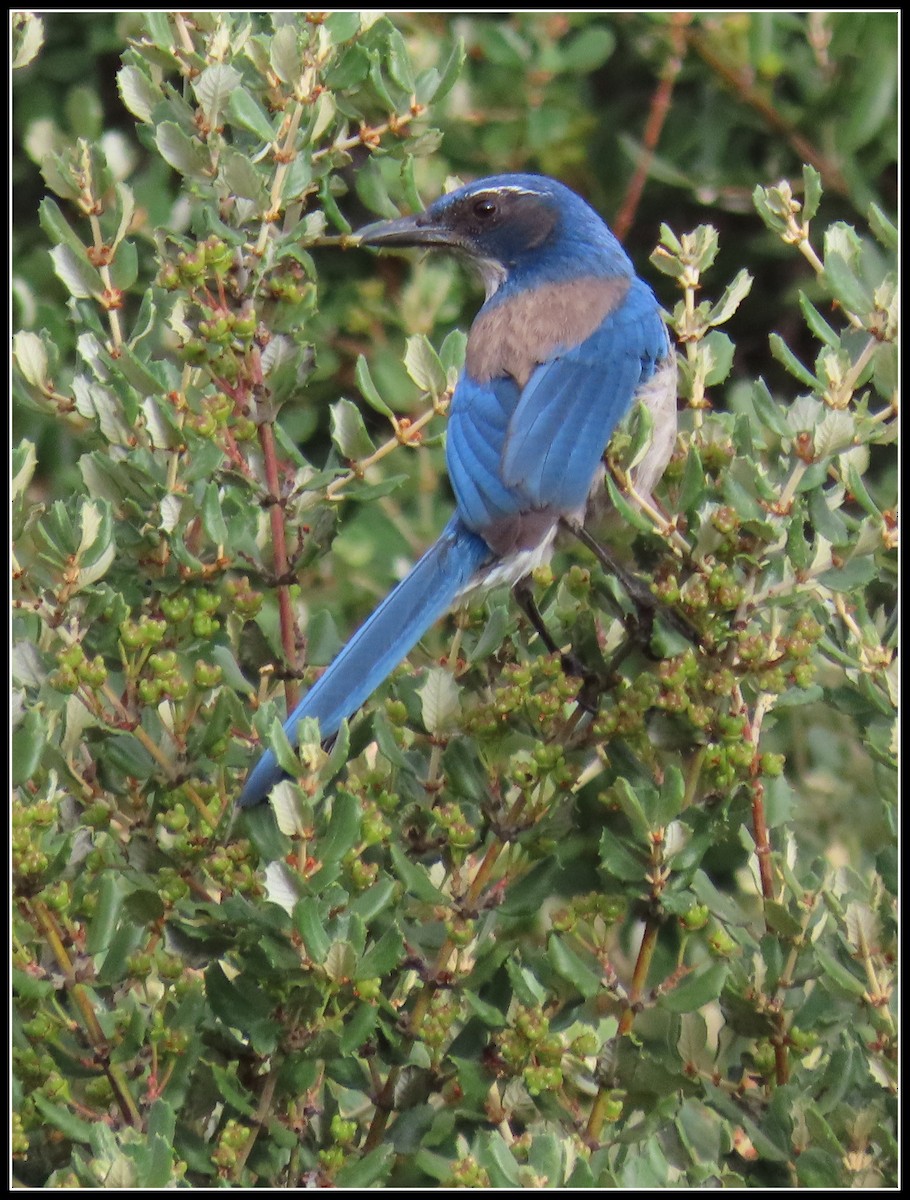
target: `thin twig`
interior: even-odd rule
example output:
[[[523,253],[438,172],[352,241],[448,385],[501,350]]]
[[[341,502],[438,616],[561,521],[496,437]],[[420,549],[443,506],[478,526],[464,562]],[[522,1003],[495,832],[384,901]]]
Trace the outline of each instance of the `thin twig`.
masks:
[[[670,34],[672,51],[664,66],[658,85],[653,95],[642,139],[642,151],[622,203],[613,223],[614,233],[619,241],[623,242],[632,226],[665,121],[669,111],[674,86],[682,68],[686,49],[686,27],[691,23],[692,17],[690,13],[673,13],[670,18]]]

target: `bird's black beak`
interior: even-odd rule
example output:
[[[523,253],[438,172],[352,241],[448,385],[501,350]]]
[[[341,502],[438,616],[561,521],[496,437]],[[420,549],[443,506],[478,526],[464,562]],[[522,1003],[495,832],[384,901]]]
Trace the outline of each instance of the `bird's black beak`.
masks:
[[[425,212],[389,221],[375,222],[358,231],[355,236],[359,244],[381,248],[399,248],[433,246],[441,246],[453,248],[461,248],[463,244],[462,239],[451,230],[430,220]]]

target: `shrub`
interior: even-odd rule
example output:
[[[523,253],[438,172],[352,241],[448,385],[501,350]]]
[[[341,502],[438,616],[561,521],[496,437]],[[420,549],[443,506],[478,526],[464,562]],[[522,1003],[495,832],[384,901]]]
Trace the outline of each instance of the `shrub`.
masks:
[[[888,214],[894,124],[894,22],[888,14],[414,16],[168,13],[46,17],[14,16],[19,180],[39,163],[46,195],[17,233],[13,486],[14,1157],[28,1185],[652,1186],[892,1185],[895,1179],[896,232]],[[599,531],[699,633],[697,646],[659,617],[648,648],[626,644],[628,599],[582,547],[567,547],[534,581],[549,627],[608,682],[590,719],[558,655],[546,655],[501,593],[435,629],[326,751],[311,726],[293,757],[279,730],[283,713],[449,513],[440,442],[475,297],[456,267],[433,258],[406,265],[348,251],[351,227],[438,194],[448,174],[531,167],[558,173],[630,222],[648,209],[663,220],[651,262],[680,348],[681,437],[654,505],[636,497],[626,474],[648,431],[638,428],[611,448],[612,523]],[[238,784],[264,743],[291,769],[269,808],[231,822]],[[628,188],[597,164],[597,150],[630,151],[630,94],[653,87],[649,119]],[[118,98],[83,80],[116,49]]]

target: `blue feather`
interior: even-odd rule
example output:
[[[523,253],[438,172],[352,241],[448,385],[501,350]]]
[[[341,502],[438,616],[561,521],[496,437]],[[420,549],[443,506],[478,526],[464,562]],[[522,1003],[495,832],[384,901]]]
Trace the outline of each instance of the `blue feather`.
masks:
[[[283,727],[292,745],[297,745],[296,729],[301,720],[311,716],[319,721],[322,738],[334,736],[343,720],[351,716],[415,645],[431,625],[450,608],[492,556],[487,545],[454,517],[438,540],[371,615],[291,713]],[[238,801],[240,808],[260,804],[272,787],[285,776],[272,751],[267,749],[248,776]]]

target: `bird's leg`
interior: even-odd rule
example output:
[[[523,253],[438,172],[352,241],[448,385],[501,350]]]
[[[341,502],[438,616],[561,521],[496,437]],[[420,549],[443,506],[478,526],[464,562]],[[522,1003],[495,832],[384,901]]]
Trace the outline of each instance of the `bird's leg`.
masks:
[[[679,634],[698,646],[700,639],[698,632],[682,617],[661,603],[651,592],[639,577],[628,571],[598,542],[581,526],[563,520],[564,525],[594,554],[606,571],[614,576],[620,582],[636,609],[634,628],[628,630],[645,649],[650,640],[655,614],[659,611],[668,624]]]
[[[563,671],[568,675],[582,679],[584,685],[578,697],[578,703],[589,712],[594,713],[597,709],[597,693],[602,689],[603,681],[598,675],[589,671],[573,652],[564,653],[560,650],[548,629],[534,598],[528,578],[524,577],[513,585],[513,594],[518,605],[527,617],[550,654],[559,652]]]

